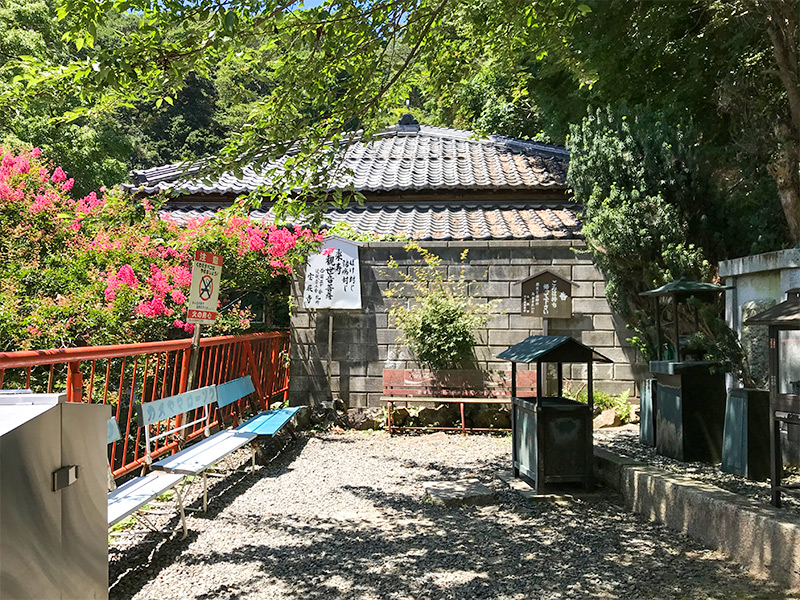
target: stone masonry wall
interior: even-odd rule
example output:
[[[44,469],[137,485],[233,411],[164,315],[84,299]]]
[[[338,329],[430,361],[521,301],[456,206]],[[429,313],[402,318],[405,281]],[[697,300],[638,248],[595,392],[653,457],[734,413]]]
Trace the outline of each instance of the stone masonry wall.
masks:
[[[624,341],[627,334],[623,322],[611,314],[605,295],[605,282],[588,255],[573,252],[585,246],[582,241],[550,240],[546,241],[432,242],[419,244],[441,256],[449,277],[457,279],[463,267],[458,258],[464,249],[469,249],[465,277],[476,282],[469,287],[474,297],[497,301],[497,313],[491,317],[486,330],[478,332],[479,345],[475,351],[479,368],[509,370],[509,362],[495,359],[499,352],[533,334],[541,334],[541,319],[520,316],[520,281],[544,269],[548,269],[579,284],[573,290],[573,315],[572,319],[550,320],[551,335],[570,335],[613,360],[615,364],[595,364],[594,371],[596,389],[616,394],[628,389],[635,396],[634,374],[636,351]],[[333,392],[350,407],[377,406],[382,392],[383,368],[401,369],[418,367],[410,353],[398,340],[400,333],[390,325],[388,313],[395,299],[382,296],[392,281],[402,281],[397,272],[389,270],[386,265],[391,255],[406,273],[413,260],[398,242],[377,242],[364,245],[360,250],[363,311],[334,311],[332,379]],[[302,308],[303,270],[293,280],[292,293],[295,304],[291,325],[291,355],[290,400],[292,404],[315,403],[331,399],[326,374],[328,335],[328,310],[306,310]],[[575,382],[585,381],[585,365],[573,365],[569,374]]]

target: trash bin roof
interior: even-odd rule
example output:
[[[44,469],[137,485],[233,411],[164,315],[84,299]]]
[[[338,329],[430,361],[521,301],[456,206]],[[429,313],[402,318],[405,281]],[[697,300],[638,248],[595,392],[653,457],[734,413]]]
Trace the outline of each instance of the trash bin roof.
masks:
[[[800,289],[794,289],[787,292],[787,300],[751,317],[744,322],[745,326],[754,325],[796,325],[800,324]]]
[[[589,347],[568,336],[555,336],[533,335],[501,352],[497,357],[514,362],[530,363],[538,361],[549,362],[601,362],[608,363],[612,361]]]
[[[674,294],[687,295],[701,293],[720,292],[729,288],[727,287],[705,282],[687,280],[684,276],[678,279],[652,290],[641,292],[639,296],[662,296]]]

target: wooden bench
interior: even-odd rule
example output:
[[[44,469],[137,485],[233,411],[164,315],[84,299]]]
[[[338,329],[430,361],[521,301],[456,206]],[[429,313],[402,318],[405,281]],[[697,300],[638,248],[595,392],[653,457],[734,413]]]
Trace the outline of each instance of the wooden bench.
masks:
[[[384,394],[381,399],[387,405],[387,428],[390,434],[397,430],[409,429],[414,430],[459,430],[463,433],[478,431],[509,431],[509,429],[491,428],[466,427],[465,404],[511,405],[510,371],[493,372],[487,379],[480,371],[465,372],[460,378],[456,372],[437,380],[432,376],[421,371],[398,369],[385,369],[383,376]],[[396,403],[403,403],[407,405],[430,404],[458,404],[460,408],[461,427],[403,426],[397,426],[392,423],[392,411]],[[517,397],[536,396],[536,371],[517,371]]]
[[[176,489],[184,480],[184,476],[177,474],[167,474],[152,473],[132,479],[108,493],[107,520],[110,528],[151,503],[154,499],[168,491],[174,489],[174,496],[182,527],[182,540],[187,536],[187,529],[181,491]],[[121,436],[116,420],[112,417],[107,424],[107,440],[109,444],[116,442]],[[144,518],[145,524],[152,529],[156,529],[148,519]]]

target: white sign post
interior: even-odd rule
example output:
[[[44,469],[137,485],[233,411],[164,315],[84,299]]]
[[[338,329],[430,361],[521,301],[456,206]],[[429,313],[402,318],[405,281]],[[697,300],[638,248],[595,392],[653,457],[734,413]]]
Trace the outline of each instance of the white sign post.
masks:
[[[187,305],[187,317],[186,322],[190,323],[211,325],[215,322],[217,314],[217,306],[222,269],[222,257],[212,253],[200,251],[196,251],[193,264],[192,277],[189,297]]]
[[[190,292],[187,304],[187,315],[186,322],[196,324],[193,334],[187,386],[188,391],[196,388],[196,375],[199,362],[199,345],[201,328],[204,323],[210,325],[214,323],[217,315],[217,307],[223,260],[221,256],[211,253],[198,250],[195,254],[193,265]]]
[[[332,389],[332,371],[333,313],[332,309],[362,309],[359,250],[360,244],[337,236],[331,236],[325,239],[320,253],[309,256],[306,268],[303,301],[304,308],[313,309],[328,308],[328,342],[327,375],[329,390]]]

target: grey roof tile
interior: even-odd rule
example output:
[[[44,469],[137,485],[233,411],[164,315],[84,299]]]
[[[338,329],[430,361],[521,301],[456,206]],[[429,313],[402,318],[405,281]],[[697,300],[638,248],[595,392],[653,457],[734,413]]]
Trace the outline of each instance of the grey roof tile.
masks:
[[[561,147],[500,136],[477,138],[469,131],[419,125],[398,125],[388,128],[367,143],[355,142],[344,151],[343,163],[349,173],[338,173],[330,183],[330,188],[351,186],[358,192],[385,192],[403,190],[471,189],[475,190],[544,189],[566,189],[566,176],[569,154]],[[195,195],[240,195],[270,182],[270,170],[282,167],[282,158],[257,170],[248,164],[239,178],[228,171],[208,184],[199,179],[203,164],[198,163],[187,169],[181,165],[168,165],[132,172],[134,183],[126,187],[131,191],[141,190],[147,193],[172,190]]]
[[[356,205],[327,211],[324,219],[328,227],[344,220],[360,233],[389,235],[404,234],[418,240],[526,240],[571,239],[580,237],[580,223],[574,207],[568,204],[534,205],[527,203],[498,203],[494,202],[445,204],[428,202],[404,203],[389,202],[370,202],[362,206]],[[193,220],[210,217],[225,204],[219,203],[200,205],[170,202],[162,210],[181,225]],[[274,220],[274,214],[269,210],[259,209],[249,215],[255,220]]]

